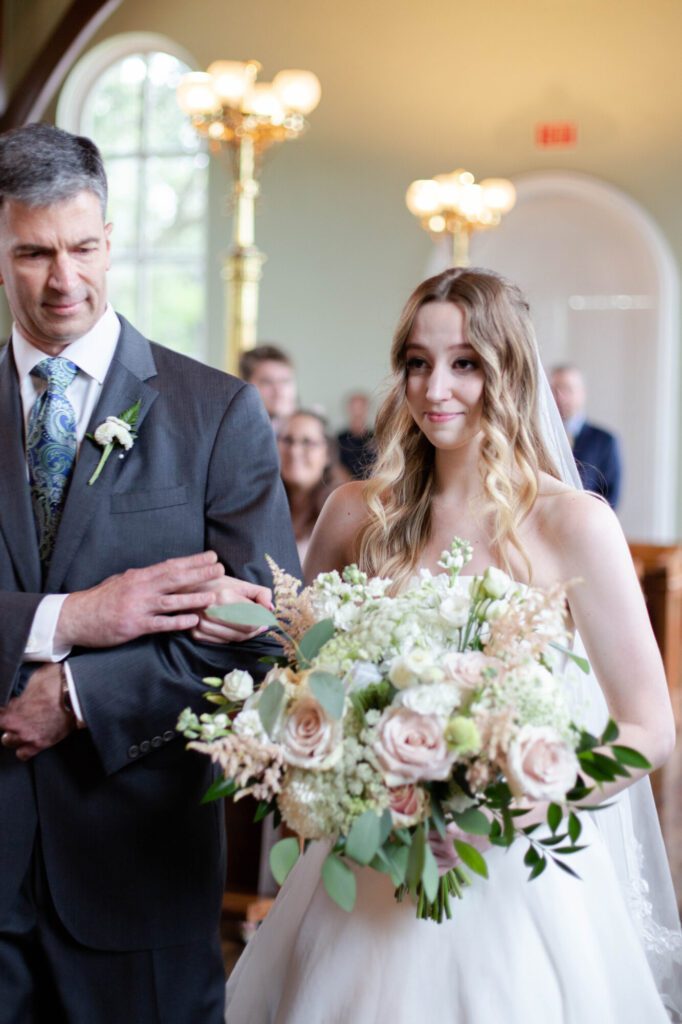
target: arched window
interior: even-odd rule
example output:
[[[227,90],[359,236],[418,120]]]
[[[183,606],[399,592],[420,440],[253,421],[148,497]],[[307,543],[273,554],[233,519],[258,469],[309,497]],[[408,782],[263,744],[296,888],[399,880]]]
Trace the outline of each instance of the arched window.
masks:
[[[114,223],[109,289],[112,304],[145,335],[174,349],[199,358],[206,358],[206,298],[208,155],[176,103],[175,90],[179,77],[191,68],[191,59],[167,40],[147,33],[113,37],[92,50],[74,67],[61,92],[56,122],[66,129],[93,138],[103,154],[109,181],[108,219]]]

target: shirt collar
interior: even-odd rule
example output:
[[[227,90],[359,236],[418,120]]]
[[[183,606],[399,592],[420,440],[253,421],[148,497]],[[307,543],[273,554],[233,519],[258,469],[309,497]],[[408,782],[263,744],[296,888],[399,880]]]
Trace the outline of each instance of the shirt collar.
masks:
[[[568,418],[565,422],[565,428],[568,434],[575,438],[581,431],[586,421],[586,417],[584,413],[578,413],[573,416]]]
[[[111,305],[107,304],[105,311],[100,319],[85,335],[64,347],[61,354],[73,362],[82,371],[101,385],[105,378],[114,354],[120,333],[120,323]],[[15,322],[12,329],[12,346],[20,383],[30,374],[32,369],[47,355],[29,342],[22,334]]]

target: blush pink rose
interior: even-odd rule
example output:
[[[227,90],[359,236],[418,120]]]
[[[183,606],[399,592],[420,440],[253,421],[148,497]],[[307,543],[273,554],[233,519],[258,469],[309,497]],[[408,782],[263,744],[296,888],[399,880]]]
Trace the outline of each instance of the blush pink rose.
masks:
[[[524,797],[536,800],[562,800],[575,783],[579,767],[576,754],[554,729],[547,727],[538,727],[527,725],[521,728],[509,745],[506,760],[506,774],[509,787],[516,798]]]
[[[330,768],[342,754],[340,724],[329,719],[319,702],[309,695],[296,701],[284,723],[281,740],[285,760],[290,764],[305,768]]]
[[[410,784],[389,789],[390,807],[393,823],[396,828],[407,827],[418,823],[424,819],[428,810],[429,801],[426,792],[418,786]]]
[[[458,684],[461,689],[465,691],[471,690],[481,684],[483,672],[489,668],[495,668],[498,672],[501,668],[500,663],[478,651],[470,651],[468,652],[452,652],[445,655],[440,662],[440,667],[444,671],[446,679]]]
[[[426,780],[447,778],[453,762],[453,757],[445,741],[442,722],[438,716],[431,714],[421,714],[404,707],[396,707],[385,711],[380,721],[374,748],[386,782],[391,787]]]

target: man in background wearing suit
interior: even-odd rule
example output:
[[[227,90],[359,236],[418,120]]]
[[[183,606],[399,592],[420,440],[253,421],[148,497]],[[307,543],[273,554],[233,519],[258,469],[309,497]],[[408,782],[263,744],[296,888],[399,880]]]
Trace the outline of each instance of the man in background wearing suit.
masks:
[[[550,373],[550,384],[569,438],[578,469],[584,488],[602,495],[615,510],[617,506],[621,487],[622,464],[618,440],[615,435],[587,421],[585,412],[586,390],[583,377],[579,369],[571,364],[553,367]]]
[[[89,140],[35,123],[0,136],[0,273],[14,321],[11,340],[0,358],[0,427],[4,464],[0,480],[0,940],[0,1023],[91,1024],[222,1024],[224,986],[217,927],[224,876],[221,805],[199,805],[213,774],[206,758],[186,753],[174,730],[179,711],[188,704],[201,711],[201,678],[239,666],[258,672],[258,657],[272,652],[269,641],[235,626],[235,644],[213,644],[210,619],[200,613],[214,602],[238,598],[269,603],[265,551],[294,574],[298,566],[270,423],[252,387],[147,341],[106,303],[111,225],[105,223],[106,179],[98,150]],[[126,413],[135,419],[133,445],[120,424],[109,424],[121,437],[96,475],[104,449],[91,437],[100,423]],[[223,574],[244,578],[243,587]]]

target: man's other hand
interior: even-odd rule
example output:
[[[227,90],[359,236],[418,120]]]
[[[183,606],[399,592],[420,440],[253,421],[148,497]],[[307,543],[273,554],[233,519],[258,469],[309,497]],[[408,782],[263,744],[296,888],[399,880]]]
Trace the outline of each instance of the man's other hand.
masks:
[[[256,603],[270,610],[272,606],[272,594],[269,588],[228,576],[224,576],[211,584],[214,592],[211,604],[216,605],[239,603]],[[191,635],[195,640],[212,643],[244,642],[265,631],[268,627],[253,627],[230,623],[210,617],[206,612],[202,612],[197,626],[192,629]]]
[[[61,698],[62,680],[60,664],[48,664],[42,666],[32,674],[21,696],[11,699],[8,705],[0,709],[0,741],[4,747],[14,750],[19,760],[26,761],[42,751],[58,743],[77,727],[75,717],[63,707]]]

